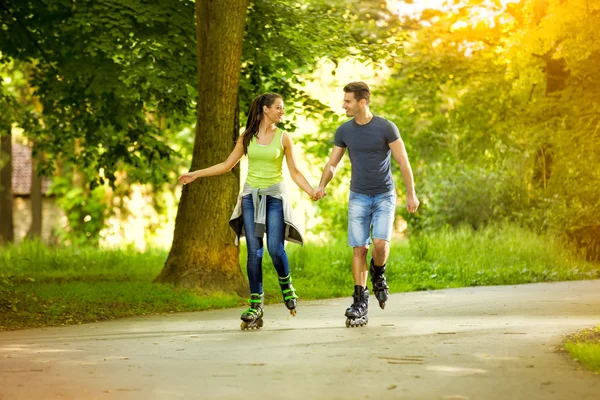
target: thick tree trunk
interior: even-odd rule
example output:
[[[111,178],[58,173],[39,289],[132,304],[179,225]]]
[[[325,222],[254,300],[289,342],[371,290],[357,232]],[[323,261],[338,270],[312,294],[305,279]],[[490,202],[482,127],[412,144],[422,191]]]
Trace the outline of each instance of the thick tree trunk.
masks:
[[[42,179],[38,173],[38,167],[40,154],[35,155],[35,149],[32,149],[32,154],[31,161],[32,159],[31,192],[31,200],[32,220],[28,235],[29,239],[36,238],[40,238],[42,230]]]
[[[239,175],[232,172],[220,176],[202,179],[184,187],[178,209],[172,247],[164,268],[155,281],[170,282],[187,287],[194,287],[209,291],[219,291],[245,293],[247,289],[240,269],[238,248],[234,244],[234,235],[228,224],[229,217],[234,206],[239,189]],[[224,161],[232,150],[235,143],[231,138],[237,136],[235,128],[242,44],[248,0],[196,0],[198,80],[198,98],[196,135],[191,170],[204,168]]]
[[[12,242],[14,241],[13,204],[12,185],[12,154],[11,129],[9,126],[4,133],[0,133],[0,245]]]

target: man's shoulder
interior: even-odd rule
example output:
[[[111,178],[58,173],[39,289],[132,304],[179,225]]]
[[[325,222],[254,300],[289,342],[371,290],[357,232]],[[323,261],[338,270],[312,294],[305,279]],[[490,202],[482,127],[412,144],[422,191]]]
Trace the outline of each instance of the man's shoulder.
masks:
[[[377,130],[380,132],[390,140],[393,140],[394,136],[396,138],[400,136],[399,129],[395,123],[385,118],[381,117],[373,117],[377,118],[376,123]]]
[[[394,122],[392,122],[392,121],[380,116],[374,115],[375,122],[378,124],[389,127],[394,127],[396,126]]]
[[[352,127],[354,119],[351,119],[341,124],[338,128],[338,130],[347,130],[347,129]]]
[[[339,125],[336,131],[336,136],[341,137],[347,135],[349,131],[351,131],[353,124],[352,126],[353,119],[351,119]]]

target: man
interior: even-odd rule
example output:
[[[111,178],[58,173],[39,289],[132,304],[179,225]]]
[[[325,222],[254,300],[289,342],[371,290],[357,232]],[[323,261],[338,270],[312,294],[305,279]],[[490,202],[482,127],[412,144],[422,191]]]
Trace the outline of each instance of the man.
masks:
[[[403,141],[395,124],[383,118],[373,115],[369,109],[370,89],[365,82],[352,82],[344,87],[344,108],[348,117],[354,117],[337,129],[330,159],[325,168],[315,196],[320,199],[326,195],[325,188],[334,176],[336,167],[348,148],[352,168],[348,212],[348,243],[353,249],[352,271],[355,285],[352,304],[346,311],[346,327],[367,325],[368,319],[367,259],[366,259],[371,241],[371,229],[374,246],[370,263],[371,278],[373,291],[383,310],[389,294],[384,273],[390,250],[390,243],[395,215],[396,193],[390,166],[390,154],[400,166],[407,193],[406,202],[407,212],[414,213],[420,204],[415,193],[413,176]]]

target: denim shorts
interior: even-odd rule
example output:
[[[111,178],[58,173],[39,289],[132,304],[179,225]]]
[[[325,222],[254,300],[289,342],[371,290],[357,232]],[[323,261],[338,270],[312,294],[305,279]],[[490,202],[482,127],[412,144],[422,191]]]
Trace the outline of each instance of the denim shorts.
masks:
[[[370,243],[371,229],[373,239],[382,239],[389,242],[391,239],[395,215],[396,201],[396,193],[394,189],[392,191],[375,195],[371,195],[361,194],[350,191],[349,197],[348,214],[348,245],[352,247],[359,247],[369,245]]]

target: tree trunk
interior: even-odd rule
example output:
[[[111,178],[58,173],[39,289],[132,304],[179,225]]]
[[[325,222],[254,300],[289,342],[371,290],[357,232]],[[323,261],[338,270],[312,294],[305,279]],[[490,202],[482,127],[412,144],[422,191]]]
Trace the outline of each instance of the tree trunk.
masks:
[[[40,154],[36,154],[35,148],[32,148],[32,158],[31,156],[32,164],[31,187],[31,200],[32,220],[28,235],[30,239],[41,237],[42,227],[42,179],[38,174],[38,167]]]
[[[4,134],[0,132],[0,245],[13,242],[14,238],[13,207],[12,182],[12,156],[11,127],[9,126]]]
[[[200,288],[207,291],[219,291],[245,293],[247,289],[239,265],[239,250],[234,244],[234,234],[227,224],[239,191],[239,175],[230,172],[220,176],[201,179],[183,187],[176,220],[172,247],[164,268],[155,281],[174,283],[181,286]],[[223,162],[228,156],[236,143],[231,138],[237,136],[236,117],[243,35],[249,0],[196,0],[198,88],[197,124],[191,171]]]
[[[37,238],[41,238],[42,233],[43,215],[43,201],[42,190],[43,180],[38,171],[38,166],[43,156],[40,146],[33,140],[31,151],[31,164],[32,168],[31,175],[31,201],[32,221],[27,235],[30,239]],[[21,101],[26,102],[28,98],[32,101],[35,112],[39,115],[43,115],[43,106],[39,98],[35,95],[35,91],[28,83],[27,88],[28,95]],[[26,71],[29,80],[33,75],[33,68],[31,64],[27,64]],[[44,127],[44,120],[40,119],[40,124]]]

